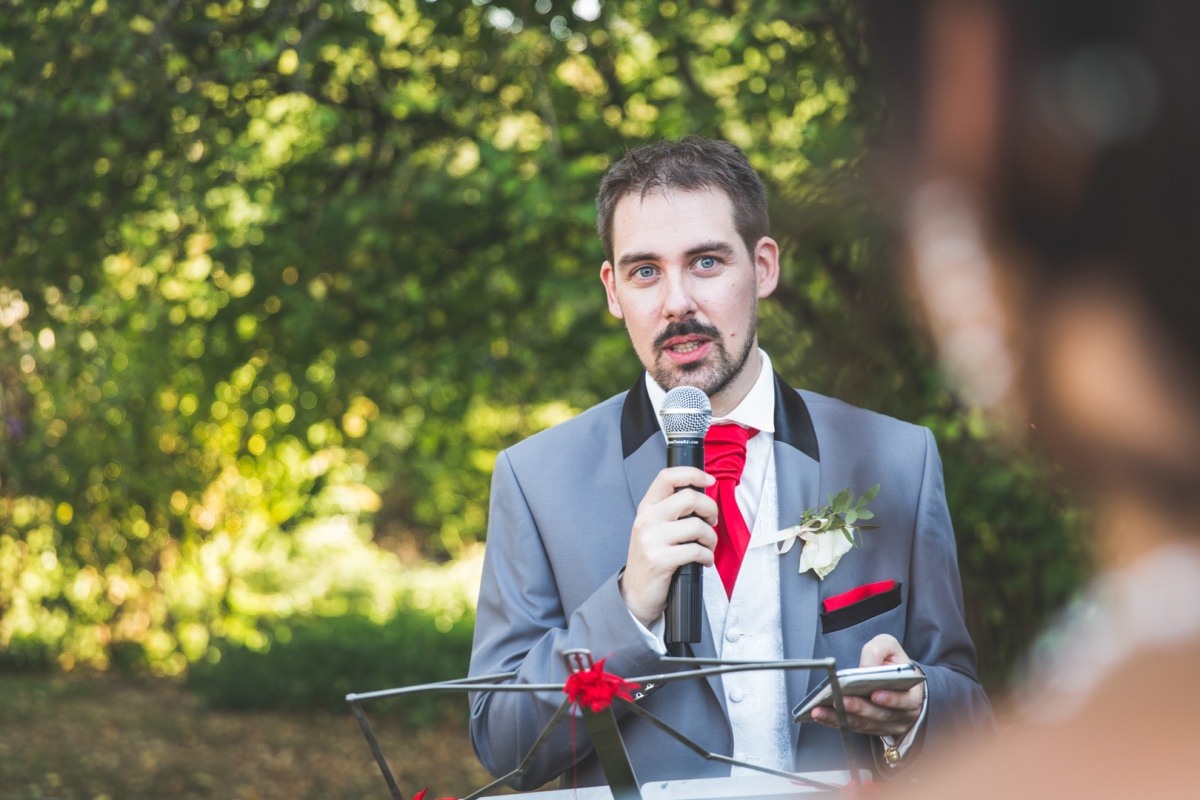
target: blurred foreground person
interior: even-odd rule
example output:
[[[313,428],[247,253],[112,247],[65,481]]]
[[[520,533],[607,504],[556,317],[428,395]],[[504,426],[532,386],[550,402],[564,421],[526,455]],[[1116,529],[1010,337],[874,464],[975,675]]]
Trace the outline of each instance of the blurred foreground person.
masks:
[[[1029,692],[1005,712],[1001,739],[976,753],[926,766],[920,797],[1130,797],[1149,790],[1154,797],[1200,796],[1192,758],[1200,704],[1200,320],[1197,258],[1200,242],[1200,6],[1195,2],[932,1],[872,4],[877,57],[891,80],[897,118],[896,163],[905,165],[909,271],[943,358],[967,397],[1020,431],[1033,426],[1056,460],[1078,479],[1092,505],[1098,573],[1084,597],[1066,613],[1048,657],[1035,664]]]

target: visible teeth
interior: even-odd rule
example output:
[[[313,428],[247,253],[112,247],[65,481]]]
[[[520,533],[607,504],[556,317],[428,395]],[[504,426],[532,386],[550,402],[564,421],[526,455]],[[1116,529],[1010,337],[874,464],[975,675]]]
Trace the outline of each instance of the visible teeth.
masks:
[[[671,348],[674,352],[681,353],[686,353],[691,352],[700,348],[703,343],[696,341],[690,341],[674,346]]]

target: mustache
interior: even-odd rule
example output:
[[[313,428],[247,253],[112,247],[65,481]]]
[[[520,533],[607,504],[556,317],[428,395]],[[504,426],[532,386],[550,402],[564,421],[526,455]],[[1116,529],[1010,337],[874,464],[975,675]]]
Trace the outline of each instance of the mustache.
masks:
[[[661,349],[671,338],[688,335],[702,335],[714,340],[720,340],[720,331],[713,326],[703,323],[693,318],[681,321],[670,322],[655,339],[653,345],[655,349]]]

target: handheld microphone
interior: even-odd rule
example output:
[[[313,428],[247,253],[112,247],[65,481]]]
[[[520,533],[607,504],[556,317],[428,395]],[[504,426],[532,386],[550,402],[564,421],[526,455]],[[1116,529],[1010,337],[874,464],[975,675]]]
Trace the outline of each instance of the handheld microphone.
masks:
[[[660,412],[667,441],[667,467],[689,466],[704,470],[704,438],[711,421],[712,413],[710,401],[703,391],[691,386],[679,386],[667,392]],[[665,611],[665,641],[670,655],[682,655],[681,643],[696,643],[701,641],[701,632],[703,593],[702,586],[702,564],[690,563],[678,568],[672,578]]]

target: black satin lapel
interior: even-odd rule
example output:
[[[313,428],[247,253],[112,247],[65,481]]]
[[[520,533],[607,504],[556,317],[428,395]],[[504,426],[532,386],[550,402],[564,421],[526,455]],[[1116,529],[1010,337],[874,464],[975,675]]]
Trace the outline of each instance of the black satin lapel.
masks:
[[[801,396],[775,372],[775,441],[787,444],[810,457],[814,461],[820,462],[818,442],[811,416]]]
[[[621,431],[624,465],[632,502],[635,509],[641,502],[652,481],[666,465],[666,442],[658,424],[645,387],[644,379],[639,379],[636,385],[627,393],[622,412]]]
[[[652,407],[645,383],[644,373],[627,393],[622,411],[621,430],[623,458],[627,459],[636,452],[653,436],[661,431],[657,418],[657,410]]]
[[[775,373],[775,441],[786,443],[816,461],[820,460],[818,443],[811,416],[801,396]],[[627,458],[640,449],[645,442],[661,430],[657,420],[657,410],[652,408],[643,375],[627,393],[622,412],[621,429],[623,457]]]

